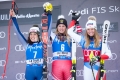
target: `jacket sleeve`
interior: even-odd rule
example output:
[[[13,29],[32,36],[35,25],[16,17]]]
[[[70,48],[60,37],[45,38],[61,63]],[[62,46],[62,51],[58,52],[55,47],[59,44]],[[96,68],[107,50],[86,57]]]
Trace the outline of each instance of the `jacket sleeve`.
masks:
[[[70,23],[69,27],[68,28],[68,32],[69,36],[75,40],[76,42],[80,43],[81,47],[84,42],[84,37],[81,35],[79,35],[73,31],[75,26],[75,21],[73,19]]]
[[[23,46],[25,49],[27,45],[27,41],[21,32],[19,28],[19,25],[18,25],[16,17],[12,17],[13,25],[13,27],[16,33],[19,40]]]
[[[51,36],[52,40],[55,38],[55,35],[52,31],[52,15],[50,14],[48,14],[48,34],[49,40]]]

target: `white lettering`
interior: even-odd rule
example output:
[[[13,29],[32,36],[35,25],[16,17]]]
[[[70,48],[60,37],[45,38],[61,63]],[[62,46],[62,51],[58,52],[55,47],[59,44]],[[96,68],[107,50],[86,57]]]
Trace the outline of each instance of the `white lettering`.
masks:
[[[20,14],[16,15],[16,18],[31,18],[40,17],[40,14],[33,14],[30,13],[26,14]],[[10,20],[10,15],[8,14],[1,14],[0,16],[0,20]]]
[[[16,18],[24,18],[26,17],[22,14],[18,15],[16,15]]]
[[[39,47],[40,50],[42,47],[43,46],[39,46],[35,45],[37,46],[32,47],[34,46],[28,46],[27,50],[28,49],[30,49],[31,52],[32,49],[36,49],[36,51]]]
[[[108,40],[108,43],[117,43],[117,40]]]
[[[119,9],[119,7],[114,6],[110,6],[109,8],[109,12],[120,12]]]
[[[80,11],[76,11],[70,10],[68,14],[68,16],[72,15],[73,12],[80,13],[83,15],[88,14],[88,8],[84,8],[84,9]]]
[[[113,73],[118,72],[118,70],[106,70],[107,73]]]
[[[105,13],[106,12],[105,8],[107,7],[101,7],[101,13]]]
[[[26,15],[26,18],[30,18],[39,17],[41,16],[39,14],[35,14],[33,15],[29,13],[29,14]]]
[[[96,11],[96,7],[95,7],[93,8],[92,9],[92,13],[93,15],[94,11]]]
[[[83,15],[88,14],[88,8],[84,8],[86,9],[81,10],[81,14]]]
[[[38,14],[33,14],[29,13],[25,15],[24,14],[16,15],[16,18],[31,18],[40,17],[40,15]]]
[[[89,50],[84,50],[84,56],[89,56],[90,52]]]
[[[84,59],[84,57],[77,57],[77,60]]]
[[[6,47],[2,47],[1,49],[0,47],[0,50],[6,50]]]
[[[106,7],[96,7],[92,8],[92,15],[94,12],[99,13],[105,13],[106,11]]]
[[[11,17],[7,14],[3,14],[1,15],[0,16],[0,20],[9,20],[10,18]]]
[[[29,32],[22,32],[23,35],[28,35]],[[17,35],[15,32],[14,35]]]
[[[15,64],[22,63],[26,63],[26,60],[21,61],[23,60],[19,61],[15,61]]]

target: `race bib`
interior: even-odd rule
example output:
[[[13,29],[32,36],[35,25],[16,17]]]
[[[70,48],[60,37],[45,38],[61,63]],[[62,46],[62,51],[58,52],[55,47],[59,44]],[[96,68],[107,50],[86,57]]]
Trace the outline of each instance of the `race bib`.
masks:
[[[69,54],[64,52],[59,53],[58,51],[57,55],[60,56],[67,56],[65,57],[69,56]]]
[[[43,59],[33,59],[31,60],[27,60],[27,64],[43,64]]]
[[[52,54],[54,55],[52,56],[57,57],[63,57],[61,56],[66,57],[71,57],[71,53],[67,52],[57,52]]]

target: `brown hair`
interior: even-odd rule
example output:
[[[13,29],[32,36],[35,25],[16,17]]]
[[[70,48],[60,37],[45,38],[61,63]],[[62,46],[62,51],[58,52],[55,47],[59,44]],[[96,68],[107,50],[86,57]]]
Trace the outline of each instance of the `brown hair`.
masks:
[[[100,37],[96,29],[94,29],[95,31],[95,33],[93,37],[94,39],[94,46],[97,47],[99,46],[100,42]],[[88,48],[90,44],[90,37],[87,33],[87,30],[85,33],[85,38],[86,42],[85,47]],[[92,20],[96,21],[96,17],[94,16],[90,16],[89,15],[88,20]]]

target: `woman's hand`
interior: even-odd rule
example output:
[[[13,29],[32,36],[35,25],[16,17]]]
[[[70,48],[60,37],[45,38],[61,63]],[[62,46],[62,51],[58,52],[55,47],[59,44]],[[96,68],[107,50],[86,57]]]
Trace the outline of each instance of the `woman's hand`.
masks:
[[[12,9],[10,9],[9,15],[13,17],[15,17],[16,16],[14,10]]]

